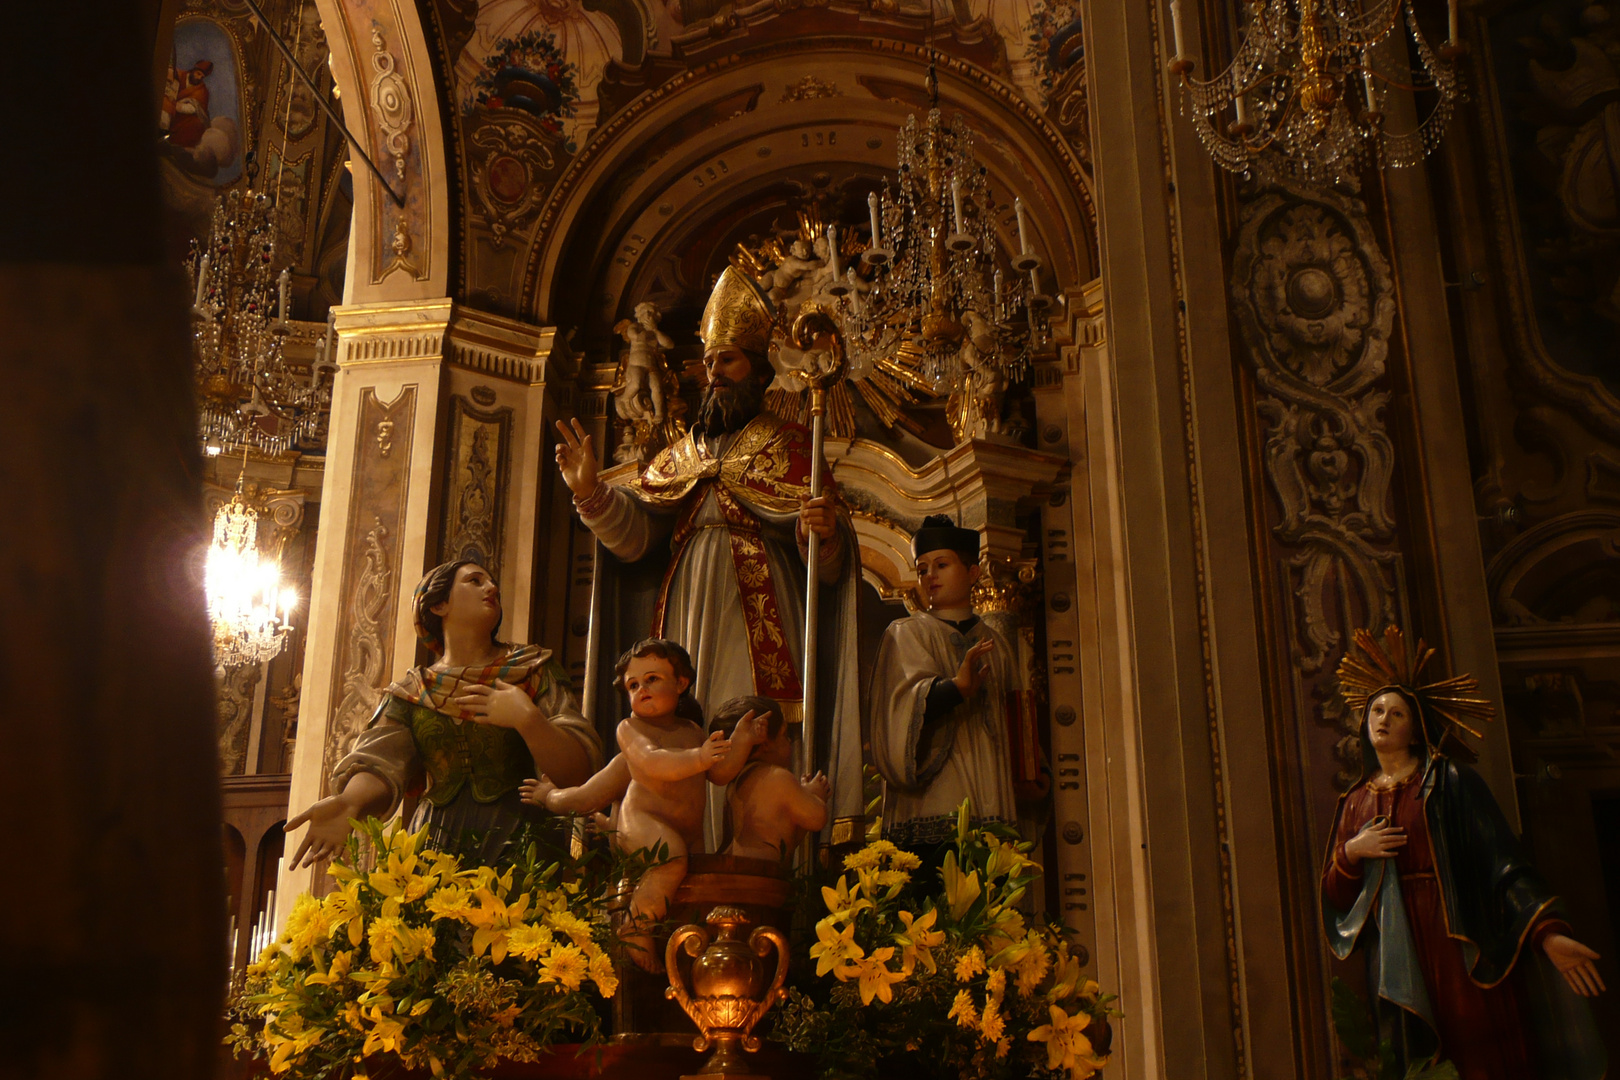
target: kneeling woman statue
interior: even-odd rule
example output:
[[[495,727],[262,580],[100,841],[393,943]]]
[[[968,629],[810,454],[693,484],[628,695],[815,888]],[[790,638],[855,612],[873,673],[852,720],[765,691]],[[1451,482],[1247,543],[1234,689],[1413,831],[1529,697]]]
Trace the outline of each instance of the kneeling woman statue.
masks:
[[[550,816],[522,803],[518,789],[525,779],[544,772],[566,787],[584,782],[601,764],[600,741],[577,707],[563,668],[546,648],[502,643],[497,636],[502,616],[498,585],[476,562],[457,560],[436,567],[417,585],[412,610],[420,642],[438,658],[431,666],[415,668],[389,687],[376,712],[331,777],[334,794],[316,802],[286,824],[289,833],[308,822],[308,832],[291,859],[293,868],[341,853],[353,818],[392,816],[408,793],[423,792],[409,826],[413,831],[427,825],[429,847],[457,852],[470,862],[491,863],[524,820]]]

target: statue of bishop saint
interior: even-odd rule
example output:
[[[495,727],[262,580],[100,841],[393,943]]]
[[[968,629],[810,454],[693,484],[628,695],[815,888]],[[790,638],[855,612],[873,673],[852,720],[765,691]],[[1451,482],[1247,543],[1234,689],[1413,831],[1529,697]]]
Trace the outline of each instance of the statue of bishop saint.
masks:
[[[830,824],[860,816],[863,810],[857,607],[859,547],[824,464],[824,496],[810,499],[812,439],[809,430],[764,409],[765,391],[774,374],[768,355],[773,322],[771,303],[756,283],[732,266],[719,277],[700,324],[708,383],[690,432],[655,456],[640,476],[619,487],[599,480],[593,440],[578,423],[558,425],[557,462],[582,521],[621,565],[600,569],[599,654],[611,658],[630,642],[650,635],[674,640],[689,650],[696,672],[695,694],[706,715],[731,698],[756,694],[776,701],[790,722],[802,719],[807,547],[811,530],[819,535],[821,599],[815,759],[804,771],[824,768],[832,785]],[[709,850],[720,851],[723,790],[710,793]],[[597,709],[623,710],[623,703],[602,700]]]

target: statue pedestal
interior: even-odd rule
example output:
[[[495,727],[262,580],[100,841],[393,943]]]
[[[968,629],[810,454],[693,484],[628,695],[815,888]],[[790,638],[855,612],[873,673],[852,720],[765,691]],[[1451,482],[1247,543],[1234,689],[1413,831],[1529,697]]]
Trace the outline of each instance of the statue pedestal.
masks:
[[[671,928],[702,923],[716,905],[725,904],[741,908],[754,925],[776,926],[786,931],[792,913],[787,909],[792,886],[777,862],[705,854],[689,856],[688,871],[665,920]],[[664,996],[668,981],[665,974],[650,974],[622,955],[614,959],[621,987],[613,1000],[613,1043],[644,1043],[652,1041],[689,1047],[700,1032],[678,1005]],[[656,939],[653,954],[662,958],[667,944],[667,934]],[[622,915],[614,915],[615,931]]]
[[[691,855],[686,876],[665,919],[669,926],[684,928],[675,936],[697,937],[693,930],[711,922],[718,911],[734,929],[721,931],[727,944],[718,941],[688,942],[702,951],[703,945],[719,945],[716,956],[751,947],[729,938],[739,926],[745,936],[763,926],[785,931],[791,917],[788,905],[792,887],[778,862],[713,855]],[[679,1047],[687,1053],[700,1041],[707,1050],[710,1045],[681,1004],[671,998],[672,978],[685,978],[685,973],[650,974],[622,955],[616,962],[621,986],[614,1000],[614,1045]],[[752,1060],[744,1067],[740,1044],[732,1054],[717,1054],[704,1069],[683,1074],[711,1078],[769,1080],[765,1075],[754,1072]],[[655,941],[655,955],[667,957],[669,939],[667,935]],[[716,961],[709,960],[703,966],[713,978]],[[765,962],[767,971],[775,967],[774,958]],[[623,914],[614,917],[616,927]]]

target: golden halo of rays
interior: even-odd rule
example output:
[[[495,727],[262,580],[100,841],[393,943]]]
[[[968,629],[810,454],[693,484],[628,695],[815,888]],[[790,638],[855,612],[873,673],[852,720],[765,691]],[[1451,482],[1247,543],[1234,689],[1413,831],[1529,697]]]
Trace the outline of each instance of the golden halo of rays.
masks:
[[[1426,715],[1438,718],[1452,735],[1459,731],[1478,739],[1482,738],[1480,725],[1493,719],[1496,711],[1492,702],[1478,695],[1478,680],[1467,673],[1427,683],[1418,682],[1435,651],[1420,638],[1412,649],[1401,628],[1391,625],[1384,630],[1381,642],[1364,627],[1353,632],[1353,649],[1346,654],[1337,668],[1340,692],[1353,715],[1363,715],[1372,696],[1381,690],[1395,686],[1413,695]]]
[[[856,433],[854,402],[857,393],[878,420],[889,429],[898,427],[920,437],[924,429],[903,410],[938,396],[922,371],[925,356],[920,343],[907,339],[891,355],[880,358],[866,375],[858,378],[846,377],[827,389],[825,424],[829,437],[853,438]],[[812,243],[825,235],[826,227],[819,202],[797,210],[798,231],[785,242],[781,236],[772,236],[753,248],[739,241],[729,264],[757,279],[783,262],[794,239]],[[773,385],[766,393],[765,407],[785,419],[802,424],[810,423],[809,389],[791,390]],[[869,245],[853,236],[854,230],[843,230],[838,247],[844,266],[860,266],[858,258]],[[794,311],[777,310],[777,336],[785,339],[793,322],[807,311],[821,307],[810,299]]]

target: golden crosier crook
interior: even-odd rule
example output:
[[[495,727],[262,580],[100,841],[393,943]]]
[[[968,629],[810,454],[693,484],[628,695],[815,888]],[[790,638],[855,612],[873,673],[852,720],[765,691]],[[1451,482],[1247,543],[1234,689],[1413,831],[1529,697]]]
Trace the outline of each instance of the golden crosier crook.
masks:
[[[739,935],[750,919],[740,907],[720,905],[710,911],[705,921],[719,930],[717,935],[695,923],[681,927],[669,937],[665,960],[669,983],[664,995],[677,1001],[701,1032],[692,1045],[700,1052],[715,1044],[717,1049],[698,1074],[746,1074],[740,1051],[757,1052],[761,1043],[751,1032],[781,995],[789,963],[788,942],[780,930],[766,926],[755,927],[745,942]],[[777,955],[776,970],[767,988],[760,992],[761,974],[760,964],[774,945]],[[693,959],[690,976],[691,992],[684,985],[676,962],[682,947]]]

